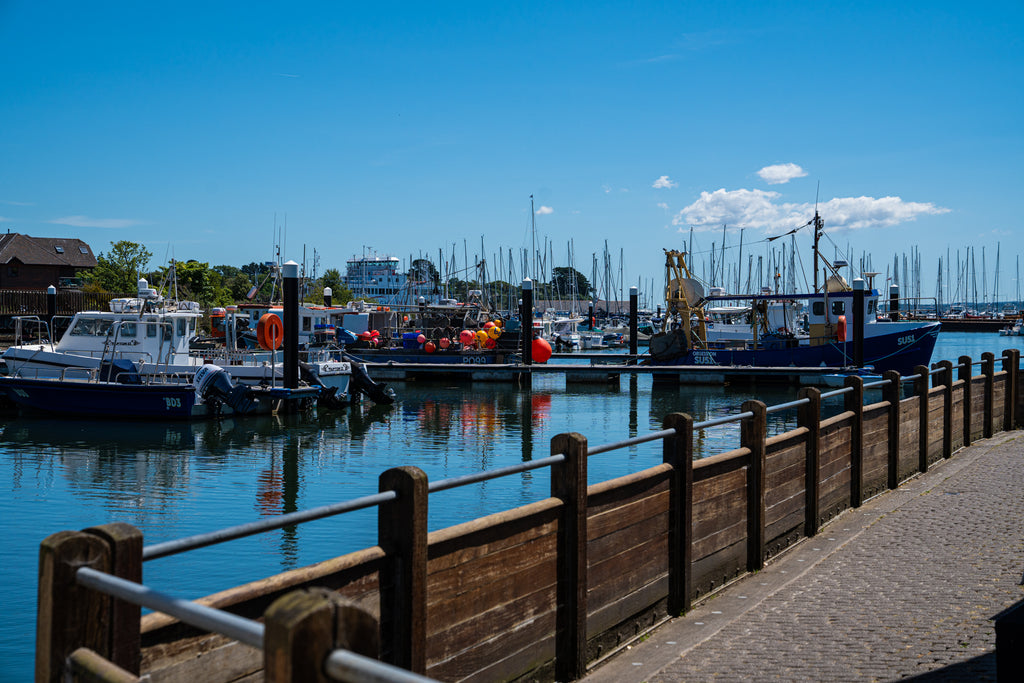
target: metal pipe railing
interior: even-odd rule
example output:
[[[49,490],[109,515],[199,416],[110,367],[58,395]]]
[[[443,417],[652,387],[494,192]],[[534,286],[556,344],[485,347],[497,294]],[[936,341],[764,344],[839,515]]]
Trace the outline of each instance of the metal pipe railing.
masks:
[[[428,483],[428,492],[441,491],[498,478],[509,475],[549,466],[565,461],[565,455],[558,454],[537,460],[478,473],[471,474]]]
[[[302,511],[285,514],[216,531],[143,547],[143,561],[166,557],[174,554],[289,526],[304,522],[320,519],[342,513],[366,508],[396,499],[397,495],[393,490],[351,500]]]
[[[646,435],[635,437],[617,442],[596,446],[592,448],[588,447],[587,456],[594,455],[635,445],[646,443],[657,440],[674,436],[676,433],[676,429],[669,429],[650,433]]]
[[[327,658],[324,664],[324,671],[331,678],[340,681],[366,683],[429,683],[435,680],[358,654],[347,650],[339,649],[332,652]]]
[[[75,572],[76,583],[131,603],[167,614],[193,626],[222,634],[256,648],[262,649],[265,629],[261,623],[191,601],[167,595],[142,585],[87,567],[81,567]]]

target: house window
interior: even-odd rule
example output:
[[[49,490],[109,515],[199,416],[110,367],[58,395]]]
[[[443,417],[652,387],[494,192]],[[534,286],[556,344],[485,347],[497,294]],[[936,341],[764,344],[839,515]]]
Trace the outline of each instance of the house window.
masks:
[[[19,271],[18,266],[14,265],[9,265],[7,271],[7,275],[10,277],[18,277]]]
[[[81,254],[86,255],[89,253],[88,248],[84,246],[79,246],[79,250]]]
[[[61,254],[65,253],[64,252],[64,247],[60,245],[55,245],[55,249],[56,253]]]

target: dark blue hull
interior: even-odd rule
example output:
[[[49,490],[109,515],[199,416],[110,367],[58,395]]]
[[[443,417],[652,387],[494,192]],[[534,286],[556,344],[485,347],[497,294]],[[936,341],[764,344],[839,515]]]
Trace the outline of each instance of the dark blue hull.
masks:
[[[20,377],[0,377],[0,390],[19,407],[32,411],[66,416],[129,419],[192,419],[196,396],[195,388],[190,384],[172,385],[132,385],[109,382],[83,382],[24,378]]]
[[[429,353],[421,349],[386,348],[388,349],[346,349],[345,354],[363,363],[406,363],[452,365],[471,365],[492,364],[497,362],[498,352],[492,350],[470,351],[461,350],[455,351],[439,350]]]
[[[798,345],[792,340],[793,346],[786,346],[784,341],[771,342],[762,348],[723,348],[693,349],[667,360],[652,361],[653,365],[765,367],[827,367],[842,368],[854,365],[854,342],[832,342],[816,346]],[[936,323],[900,333],[878,335],[864,339],[863,364],[872,367],[877,374],[892,369],[903,375],[911,375],[915,366],[929,364],[940,326]]]

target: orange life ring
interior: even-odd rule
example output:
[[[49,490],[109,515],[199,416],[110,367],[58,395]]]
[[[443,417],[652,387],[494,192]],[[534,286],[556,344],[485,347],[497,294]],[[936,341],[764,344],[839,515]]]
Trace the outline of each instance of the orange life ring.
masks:
[[[840,315],[837,319],[836,337],[838,341],[843,342],[847,341],[847,323],[845,315]]]
[[[284,328],[283,323],[280,317],[272,313],[266,313],[258,320],[256,331],[257,341],[261,348],[268,350],[276,350],[283,344]]]

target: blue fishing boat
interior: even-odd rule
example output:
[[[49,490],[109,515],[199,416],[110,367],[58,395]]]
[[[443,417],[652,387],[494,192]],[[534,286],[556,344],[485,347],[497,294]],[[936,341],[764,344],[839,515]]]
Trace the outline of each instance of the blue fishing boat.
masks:
[[[939,322],[909,320],[879,316],[879,292],[869,286],[858,292],[846,283],[829,263],[834,272],[819,291],[803,294],[713,295],[705,296],[702,284],[692,277],[682,252],[666,250],[667,308],[660,330],[651,336],[649,364],[670,366],[706,366],[871,368],[876,374],[890,369],[909,375],[916,365],[928,365],[941,326]],[[715,318],[715,311],[728,311],[728,319]]]

